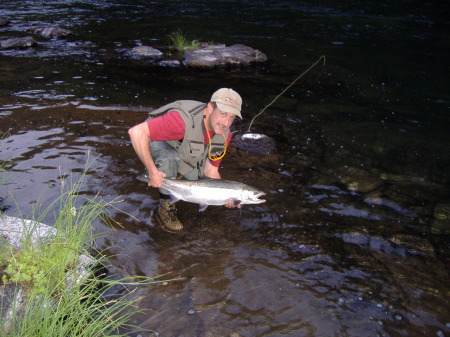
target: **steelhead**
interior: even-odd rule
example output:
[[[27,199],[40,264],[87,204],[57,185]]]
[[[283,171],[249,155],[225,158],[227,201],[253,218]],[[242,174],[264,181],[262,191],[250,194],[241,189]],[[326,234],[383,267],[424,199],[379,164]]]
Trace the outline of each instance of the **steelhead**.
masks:
[[[224,205],[227,199],[235,199],[237,204],[259,204],[267,201],[258,197],[265,195],[265,193],[255,188],[240,182],[218,179],[180,180],[163,178],[163,188],[169,191],[171,195],[171,203],[180,200],[199,204],[199,211],[204,211],[210,205]]]

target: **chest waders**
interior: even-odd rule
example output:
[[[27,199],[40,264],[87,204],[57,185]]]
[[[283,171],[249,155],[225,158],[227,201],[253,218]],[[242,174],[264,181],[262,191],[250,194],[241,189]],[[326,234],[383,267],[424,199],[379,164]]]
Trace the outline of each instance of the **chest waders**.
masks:
[[[182,117],[185,124],[185,134],[183,139],[177,140],[167,141],[167,143],[177,150],[180,160],[179,166],[178,170],[180,174],[184,176],[196,169],[198,173],[197,178],[203,176],[204,168],[209,147],[204,145],[204,135],[206,131],[203,122],[203,113],[207,104],[191,100],[180,100],[168,104],[150,112],[147,120],[157,117],[174,110],[178,111]],[[215,134],[211,140],[212,153],[223,151],[225,146],[222,135]],[[229,129],[225,133],[225,140],[228,137]]]

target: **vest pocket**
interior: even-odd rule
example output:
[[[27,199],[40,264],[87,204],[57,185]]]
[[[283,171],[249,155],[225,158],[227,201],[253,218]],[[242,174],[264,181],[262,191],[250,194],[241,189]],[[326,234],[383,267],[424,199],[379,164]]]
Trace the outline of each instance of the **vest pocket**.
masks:
[[[188,141],[189,155],[195,157],[196,157],[202,154],[204,150],[204,146],[203,142],[193,141],[194,140],[190,140]]]

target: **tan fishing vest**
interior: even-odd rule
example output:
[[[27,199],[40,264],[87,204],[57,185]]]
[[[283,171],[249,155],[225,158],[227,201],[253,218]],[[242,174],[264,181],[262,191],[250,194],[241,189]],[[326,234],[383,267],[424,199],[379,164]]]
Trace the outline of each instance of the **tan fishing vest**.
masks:
[[[184,175],[196,168],[199,170],[199,176],[203,176],[204,168],[208,151],[208,145],[204,146],[204,135],[206,131],[203,122],[203,113],[207,104],[191,100],[180,100],[168,104],[149,113],[149,119],[162,115],[170,111],[175,110],[179,112],[185,123],[186,128],[184,137],[181,141],[175,140],[167,142],[177,150],[181,160],[179,166],[179,173]],[[219,134],[215,134],[211,140],[212,149],[211,153],[215,153],[223,151],[224,147],[224,138]],[[224,133],[227,140],[229,130]]]

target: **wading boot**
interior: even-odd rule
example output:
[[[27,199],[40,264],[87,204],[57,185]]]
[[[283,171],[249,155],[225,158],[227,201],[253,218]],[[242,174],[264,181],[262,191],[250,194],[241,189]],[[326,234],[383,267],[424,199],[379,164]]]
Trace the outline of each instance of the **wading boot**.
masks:
[[[156,218],[163,229],[169,232],[178,232],[182,230],[183,226],[179,219],[177,218],[175,205],[170,203],[170,201],[166,199],[160,199],[160,205],[156,213]]]

